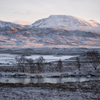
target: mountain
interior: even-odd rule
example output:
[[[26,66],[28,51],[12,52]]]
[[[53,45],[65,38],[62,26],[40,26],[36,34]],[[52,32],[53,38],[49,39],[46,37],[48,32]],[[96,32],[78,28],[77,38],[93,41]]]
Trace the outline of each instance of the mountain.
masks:
[[[24,27],[24,25],[21,25],[10,22],[8,22],[0,20],[0,27],[4,27],[8,26],[17,28],[18,27]]]
[[[77,30],[73,31],[75,30],[70,31],[62,29],[48,28],[34,28],[36,27],[28,28],[16,28],[5,26],[7,27],[1,28],[0,29],[0,47],[3,48],[13,48],[11,47],[20,48],[38,48],[47,47],[54,48],[52,47],[61,48],[67,48],[74,47],[78,47],[95,48],[93,47],[99,48],[100,46],[100,33],[90,32],[81,31]]]
[[[56,28],[60,29],[75,30],[80,30],[87,31],[100,32],[100,24],[97,22],[93,20],[89,21],[84,19],[72,16],[66,15],[52,15],[47,18],[41,19],[32,24],[32,26],[36,27],[45,28]]]
[[[85,48],[83,47],[90,48],[100,48],[100,31],[99,33],[100,28],[100,24],[97,22],[93,20],[89,21],[79,18],[71,16],[61,15],[52,15],[47,18],[43,19],[37,21],[31,25],[20,25],[9,22],[6,22],[0,21],[0,48],[37,48],[42,48],[46,47],[53,48],[79,48],[77,47],[82,48],[80,47]],[[97,31],[99,32],[96,32]]]
[[[100,23],[96,22],[98,21],[92,20],[88,20],[94,23],[95,24],[99,25],[100,27]]]

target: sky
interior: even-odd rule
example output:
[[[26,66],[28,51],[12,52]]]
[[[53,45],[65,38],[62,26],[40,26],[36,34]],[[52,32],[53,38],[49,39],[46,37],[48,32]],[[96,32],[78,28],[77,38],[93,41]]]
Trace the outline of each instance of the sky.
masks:
[[[15,23],[21,22],[23,24],[28,24],[33,23],[37,20],[48,17],[51,15],[70,15],[74,16],[88,20],[95,20],[100,23],[100,0],[0,0],[0,20],[12,22],[17,22]]]

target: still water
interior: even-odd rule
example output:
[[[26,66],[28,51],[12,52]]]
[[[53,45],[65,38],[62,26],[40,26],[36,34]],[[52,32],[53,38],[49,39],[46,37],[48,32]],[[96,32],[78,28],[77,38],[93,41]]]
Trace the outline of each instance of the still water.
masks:
[[[29,56],[24,56],[27,58],[37,59],[38,58],[41,56],[48,62],[52,61],[56,61],[60,59],[63,60],[68,59],[72,57],[74,57],[77,55],[74,55],[73,56],[67,55],[55,56],[53,55],[33,55]],[[6,64],[9,63],[9,64],[16,63],[15,59],[16,55],[18,57],[20,57],[20,55],[12,54],[0,54],[0,63],[4,64],[2,63]]]
[[[0,77],[0,83],[21,83],[25,84],[32,83],[58,83],[71,82],[80,82],[92,80],[100,80],[100,77],[89,77],[91,78],[83,77],[78,77],[74,78],[76,77],[61,78],[10,78]]]

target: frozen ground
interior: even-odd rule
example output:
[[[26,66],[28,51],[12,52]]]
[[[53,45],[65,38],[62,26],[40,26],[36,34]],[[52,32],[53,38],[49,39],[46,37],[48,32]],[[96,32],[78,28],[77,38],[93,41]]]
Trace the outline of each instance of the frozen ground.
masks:
[[[77,72],[55,72],[41,73],[33,73],[35,74],[28,73],[14,72],[15,73],[9,72],[0,72],[0,77],[19,77],[32,78],[52,78],[61,77],[59,78],[64,77],[72,77],[70,76],[75,77],[83,77],[81,76],[86,77],[90,76],[90,77],[94,76],[98,77],[96,76],[100,76],[100,71],[93,71],[95,72],[87,71],[79,71],[81,72],[75,71]]]
[[[81,82],[72,83],[56,84],[29,84],[25,85],[21,84],[7,84],[9,83],[4,84],[0,83],[0,100],[100,100],[100,81],[92,81],[88,82],[84,82],[80,83]]]

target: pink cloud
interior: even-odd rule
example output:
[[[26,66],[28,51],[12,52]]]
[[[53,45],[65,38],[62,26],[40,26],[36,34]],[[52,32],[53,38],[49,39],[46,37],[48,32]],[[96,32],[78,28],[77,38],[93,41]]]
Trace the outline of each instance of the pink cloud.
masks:
[[[16,24],[27,25],[31,25],[33,23],[26,21],[17,20],[13,22]]]

